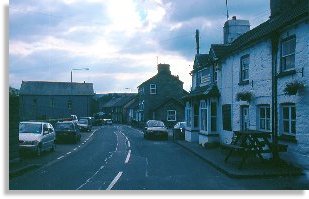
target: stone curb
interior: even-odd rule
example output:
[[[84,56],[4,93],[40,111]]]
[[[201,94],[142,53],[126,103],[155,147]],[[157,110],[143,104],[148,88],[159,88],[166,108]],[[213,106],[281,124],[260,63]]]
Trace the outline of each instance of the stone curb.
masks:
[[[303,175],[303,172],[295,173],[285,173],[279,174],[281,173],[273,174],[236,174],[224,169],[211,161],[212,160],[207,159],[195,151],[188,147],[186,145],[174,140],[174,144],[175,143],[187,150],[201,159],[219,171],[224,174],[230,177],[235,178],[241,179],[242,178],[261,178],[270,177],[289,176],[296,176]]]

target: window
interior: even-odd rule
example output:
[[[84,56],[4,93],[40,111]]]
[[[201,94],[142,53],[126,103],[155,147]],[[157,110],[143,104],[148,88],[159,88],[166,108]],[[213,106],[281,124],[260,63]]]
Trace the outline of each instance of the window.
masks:
[[[188,103],[187,101],[185,110],[186,116],[185,114],[186,120],[186,125],[189,127],[191,127],[191,106],[189,102]]]
[[[296,108],[294,104],[292,106],[292,104],[290,105],[283,105],[282,108],[282,127],[283,133],[293,135],[295,135],[296,131]]]
[[[54,99],[52,99],[54,98],[50,99],[50,107],[53,108],[54,108]]]
[[[156,94],[157,92],[156,84],[150,84],[150,94]]]
[[[225,104],[223,105],[222,106],[222,118],[223,126],[223,130],[232,131],[232,127],[231,123],[232,125],[231,110],[231,104]]]
[[[249,80],[249,69],[250,57],[249,55],[245,55],[241,57],[241,66],[240,75],[240,79],[241,83],[243,81]]]
[[[201,101],[200,104],[200,115],[201,113],[200,122],[200,129],[204,131],[207,131],[207,106],[205,101]]]
[[[144,87],[140,88],[139,87],[138,93],[142,95],[144,94]]]
[[[264,106],[259,106],[258,109],[258,126],[259,130],[265,131],[269,131],[271,130],[270,127],[270,106],[268,105],[262,105]]]
[[[72,101],[70,100],[68,100],[67,105],[68,109],[71,110],[72,108]]]
[[[211,130],[212,132],[216,132],[217,130],[217,103],[215,102],[211,102]]]
[[[198,103],[194,103],[193,108],[193,114],[194,114],[193,118],[193,122],[194,128],[198,128],[199,126],[199,105]]]
[[[167,121],[176,121],[176,110],[167,110]]]
[[[296,41],[296,37],[294,36],[292,36],[287,38],[283,40],[282,39],[281,48],[281,71],[285,71],[291,69],[295,67],[295,53]]]
[[[141,102],[140,100],[139,107],[142,111],[143,109],[144,111],[144,100],[142,100]]]
[[[214,82],[217,82],[218,80],[218,74],[219,68],[217,67],[219,67],[217,63],[215,63],[214,66],[213,79]]]

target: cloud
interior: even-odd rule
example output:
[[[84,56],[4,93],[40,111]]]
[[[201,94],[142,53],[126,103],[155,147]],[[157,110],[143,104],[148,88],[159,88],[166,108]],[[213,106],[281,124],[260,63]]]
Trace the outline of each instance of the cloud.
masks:
[[[68,81],[71,69],[75,67],[90,67],[90,71],[82,71],[74,72],[74,81],[81,81],[93,82],[96,92],[113,92],[128,87],[133,89],[156,73],[157,58],[160,63],[170,63],[172,74],[178,75],[183,82],[186,90],[190,90],[191,80],[189,73],[192,69],[192,65],[195,53],[195,40],[194,36],[196,28],[200,30],[201,52],[207,54],[211,43],[222,43],[222,28],[225,21],[225,1],[197,0],[188,1],[172,0],[50,0],[41,1],[31,0],[26,1],[20,0],[11,0],[10,5],[10,32],[9,48],[10,78],[10,85],[19,88],[21,80]],[[235,15],[239,18],[252,20],[254,26],[266,19],[268,14],[268,3],[263,0],[248,1],[242,0],[229,1],[230,16]]]

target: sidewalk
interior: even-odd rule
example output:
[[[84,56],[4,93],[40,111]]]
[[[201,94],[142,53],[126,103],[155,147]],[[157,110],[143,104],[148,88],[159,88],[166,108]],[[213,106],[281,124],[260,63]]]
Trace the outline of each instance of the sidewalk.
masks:
[[[224,160],[228,152],[229,151],[220,147],[210,148],[204,148],[196,143],[189,142],[180,140],[174,140],[177,144],[188,150],[221,172],[229,176],[229,177],[240,178],[274,177],[277,176],[295,176],[303,174],[302,170],[286,163],[274,164],[269,161],[263,162],[257,158],[252,157],[247,160],[242,169],[237,169],[241,159],[237,154],[232,155],[225,164]]]

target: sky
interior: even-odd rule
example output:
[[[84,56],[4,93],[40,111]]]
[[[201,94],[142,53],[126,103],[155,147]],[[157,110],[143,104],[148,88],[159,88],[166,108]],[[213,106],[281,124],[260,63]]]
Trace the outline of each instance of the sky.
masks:
[[[196,52],[195,45],[195,30],[199,28],[200,36],[200,53],[208,53],[211,44],[219,44],[223,42],[223,25],[226,20],[226,0],[192,0],[188,1],[180,0],[10,0],[9,5],[9,85],[19,89],[22,81],[46,81],[69,82],[72,71],[73,82],[89,82],[94,84],[94,92],[99,93],[122,92],[136,92],[139,85],[157,73],[157,63],[166,63],[171,65],[171,71],[173,75],[178,75],[180,80],[184,82],[184,89],[189,91],[191,86],[191,78],[190,73]],[[246,19],[250,21],[251,29],[268,19],[270,11],[269,0],[228,0],[229,17],[237,16],[237,19]]]

